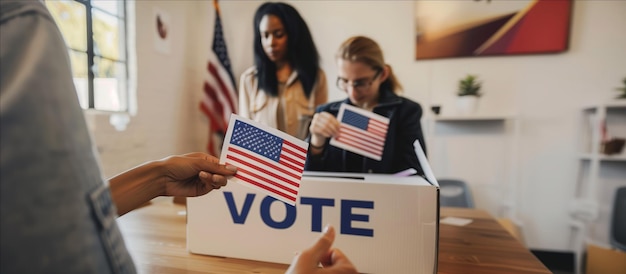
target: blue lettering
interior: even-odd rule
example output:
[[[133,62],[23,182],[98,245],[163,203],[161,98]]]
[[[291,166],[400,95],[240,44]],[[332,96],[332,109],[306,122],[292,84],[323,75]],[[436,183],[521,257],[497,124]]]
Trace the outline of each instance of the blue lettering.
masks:
[[[374,229],[353,227],[353,222],[369,222],[369,215],[353,213],[353,208],[357,208],[374,209],[374,201],[345,200],[341,200],[340,217],[340,234],[373,237]],[[285,229],[290,227],[296,222],[297,212],[296,207],[290,205],[279,201],[279,204],[284,205],[286,214],[284,220],[275,220],[271,215],[271,205],[278,200],[270,196],[266,196],[262,201],[260,207],[260,214],[263,222],[268,226],[275,229]],[[311,231],[318,232],[322,231],[323,211],[323,207],[335,207],[335,200],[326,198],[300,197],[300,205],[311,205]],[[246,194],[243,206],[238,211],[233,193],[225,190],[223,193],[230,213],[234,223],[239,224],[245,224],[255,198],[256,194],[250,193]]]
[[[261,217],[265,224],[272,228],[279,229],[283,229],[291,227],[295,221],[296,217],[296,208],[290,205],[283,202],[278,202],[284,205],[286,210],[286,215],[284,220],[280,222],[277,222],[273,220],[270,214],[270,208],[272,203],[278,200],[270,196],[266,196],[263,200],[261,204],[260,209]]]
[[[352,227],[352,221],[356,221],[369,222],[369,215],[357,214],[352,214],[352,208],[363,208],[374,209],[374,201],[342,200],[341,203],[341,220],[340,233],[343,234],[357,235],[364,236],[373,237],[373,229],[356,228]]]
[[[311,197],[301,197],[300,204],[309,204],[312,206],[311,221],[311,231],[321,232],[322,228],[322,206],[329,206],[334,207],[334,199],[313,198]]]
[[[240,224],[244,224],[249,212],[255,197],[255,194],[248,193],[245,199],[244,204],[241,210],[241,213],[238,213],[237,209],[232,192],[224,191],[224,196],[226,200],[228,207],[234,223]]]

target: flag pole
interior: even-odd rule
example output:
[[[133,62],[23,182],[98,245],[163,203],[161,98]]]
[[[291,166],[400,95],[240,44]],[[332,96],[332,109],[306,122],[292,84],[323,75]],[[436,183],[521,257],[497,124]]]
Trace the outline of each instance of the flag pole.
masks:
[[[214,6],[215,9],[217,14],[220,14],[219,3],[218,5],[218,0],[214,0],[213,2]]]

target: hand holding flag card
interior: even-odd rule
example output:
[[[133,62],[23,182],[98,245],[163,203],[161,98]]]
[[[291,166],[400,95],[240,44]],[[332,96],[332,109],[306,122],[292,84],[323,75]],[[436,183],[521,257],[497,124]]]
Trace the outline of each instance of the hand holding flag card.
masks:
[[[340,123],[340,129],[339,134],[331,139],[330,144],[337,147],[380,161],[381,160],[388,128],[389,119],[375,113],[368,111],[346,104],[342,104],[337,117]]]
[[[234,114],[231,114],[230,120],[221,153],[220,162],[236,166],[238,170],[233,180],[244,185],[263,192],[290,205],[295,206],[306,159],[308,143],[273,128],[268,127]]]

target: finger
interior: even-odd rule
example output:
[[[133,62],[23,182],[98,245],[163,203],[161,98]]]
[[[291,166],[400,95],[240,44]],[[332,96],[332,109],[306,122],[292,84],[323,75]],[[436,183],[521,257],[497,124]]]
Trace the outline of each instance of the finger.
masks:
[[[327,257],[320,261],[323,267],[331,273],[335,273],[354,274],[358,273],[354,265],[350,262],[348,258],[341,250],[337,249],[332,249],[327,253]]]
[[[328,126],[335,131],[339,129],[341,123],[334,116],[330,115],[328,122],[329,125]]]
[[[319,262],[321,263],[324,268],[325,266],[325,268],[333,265],[332,256],[334,248],[333,250],[329,250],[324,256],[320,258]]]
[[[315,124],[319,123],[320,115],[319,113],[315,113],[312,118],[310,128],[314,126]]]
[[[339,128],[337,127],[328,127],[327,129],[327,133],[329,137],[336,137],[339,133]]]
[[[188,153],[183,155],[184,157],[201,159],[208,162],[211,165],[216,165],[224,168],[231,171],[236,171],[236,167],[231,165],[223,165],[219,164],[219,159],[209,154],[200,152],[191,152],[193,153]]]
[[[327,112],[323,112],[321,116],[320,116],[323,120],[325,123],[330,124],[337,124],[338,121],[334,115]]]
[[[323,122],[323,130],[327,137],[332,136],[333,136],[338,132],[340,125],[339,121],[336,118],[336,117],[329,113],[324,112],[322,116]]]
[[[212,177],[212,184],[218,188],[224,186],[226,186],[228,181],[227,182],[227,178],[221,175],[217,174],[213,174]]]
[[[342,251],[338,249],[334,249],[330,251],[331,257],[331,264],[334,265],[352,265],[352,264]]]
[[[203,192],[206,192],[210,191],[215,188],[213,180],[213,174],[203,171],[200,171],[198,175],[201,181],[204,186],[205,191],[199,191],[198,195],[202,195],[207,194]]]
[[[329,118],[327,117],[333,117],[335,116],[328,112],[320,112],[319,115],[320,113],[320,118],[327,119]]]
[[[314,133],[315,133],[322,136],[327,138],[333,136],[333,129],[329,124],[323,123],[324,124],[320,124],[316,129]]]
[[[237,169],[235,166],[229,165],[222,165],[210,158],[209,159],[195,158],[190,158],[191,165],[198,170],[205,171],[214,174],[218,174],[226,176],[231,176],[235,174]],[[209,156],[213,158],[215,157]]]
[[[311,251],[314,258],[318,261],[328,254],[328,252],[334,241],[335,237],[335,232],[333,226],[327,225],[325,228],[323,233],[309,250]]]
[[[312,134],[319,134],[321,128],[322,129],[323,127],[323,123],[321,119],[319,114],[315,114],[310,126],[309,129]]]
[[[206,153],[200,152],[193,152],[191,153],[184,154],[181,156],[187,157],[198,158],[207,160],[212,162],[217,163],[219,162],[219,159],[212,155]]]
[[[208,189],[218,189],[227,184],[227,178],[221,175],[217,174],[211,174],[207,172],[203,171],[201,171],[200,173],[199,171],[199,176]]]
[[[212,174],[209,173],[204,171],[200,171],[198,175],[203,181],[206,181],[211,182],[211,178]]]

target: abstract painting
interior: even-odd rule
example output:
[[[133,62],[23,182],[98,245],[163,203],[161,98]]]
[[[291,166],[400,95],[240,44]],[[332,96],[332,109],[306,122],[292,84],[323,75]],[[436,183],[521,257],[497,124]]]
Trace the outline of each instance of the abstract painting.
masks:
[[[416,33],[416,60],[460,57],[556,53],[565,51],[568,47],[572,4],[572,0],[455,0],[438,1],[428,0],[416,0],[415,5]]]

